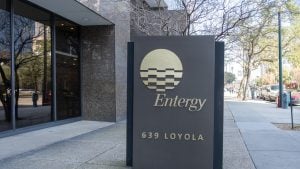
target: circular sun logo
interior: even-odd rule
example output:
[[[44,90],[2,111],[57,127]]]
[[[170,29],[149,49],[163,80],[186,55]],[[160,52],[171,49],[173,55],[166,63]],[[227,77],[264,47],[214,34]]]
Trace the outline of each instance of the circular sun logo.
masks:
[[[140,69],[140,75],[143,82],[149,89],[155,90],[158,92],[164,92],[168,89],[174,89],[174,87],[178,85],[182,77],[183,73],[183,69],[182,64],[178,56],[173,52],[169,50],[165,49],[157,49],[148,53],[144,58],[141,64]]]

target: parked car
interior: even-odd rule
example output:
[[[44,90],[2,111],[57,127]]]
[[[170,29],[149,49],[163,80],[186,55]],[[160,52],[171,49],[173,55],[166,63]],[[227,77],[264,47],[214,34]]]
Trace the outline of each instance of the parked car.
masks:
[[[300,106],[300,93],[298,92],[292,92],[291,101],[292,105],[296,106]]]
[[[272,101],[276,101],[276,99],[279,94],[279,85],[277,84],[273,84],[275,85],[271,85],[269,86],[268,95],[269,99],[268,100]]]
[[[276,101],[277,98],[279,94],[279,85],[277,84],[273,84],[271,85],[266,85],[262,87],[261,96],[262,99],[270,101]],[[283,86],[283,90],[285,90],[285,86]]]
[[[32,94],[36,91],[33,89],[19,89],[19,96],[22,97],[32,97]],[[38,94],[41,92],[37,91]]]
[[[258,99],[262,99],[262,88],[257,88],[256,92],[256,96]]]
[[[262,86],[260,93],[260,98],[264,100],[268,100],[269,99],[268,94],[269,89],[269,85],[266,85]]]
[[[19,96],[22,97],[31,97],[33,92],[34,92],[34,89],[19,89]]]

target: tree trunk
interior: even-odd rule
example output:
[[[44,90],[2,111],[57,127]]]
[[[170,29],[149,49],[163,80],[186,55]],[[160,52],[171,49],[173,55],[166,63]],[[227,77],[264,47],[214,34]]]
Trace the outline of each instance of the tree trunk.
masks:
[[[6,109],[7,117],[6,121],[12,122],[11,121],[12,117],[12,113],[11,100],[11,96],[8,96],[7,98],[6,105]]]
[[[45,24],[44,26],[44,49],[43,64],[43,79],[42,94],[42,105],[45,105],[46,101],[47,97],[46,99],[47,83],[47,53],[48,55],[47,47],[48,49],[47,44],[47,29]]]
[[[5,73],[2,68],[2,66],[0,66],[0,73],[2,80],[3,84],[0,84],[4,87],[3,91],[1,88],[0,99],[1,103],[2,103],[5,114],[5,120],[8,122],[12,121],[11,120],[11,90],[10,82],[6,77]]]
[[[1,100],[5,113],[5,120],[8,122],[12,121],[11,120],[11,97],[10,93],[7,93],[6,91],[6,95],[4,99],[3,95],[1,95]]]
[[[19,117],[18,112],[18,107],[19,93],[19,78],[17,70],[15,72],[16,84],[16,88],[12,90],[15,91],[15,115],[17,116],[15,116],[18,121]]]
[[[238,92],[237,96],[238,98],[242,98],[242,95],[244,88],[245,77],[246,78],[244,75],[240,83]]]
[[[34,91],[37,92],[38,90],[38,78],[36,74],[34,77]]]
[[[251,73],[250,68],[251,67],[247,67],[246,81],[245,82],[243,94],[243,99],[241,100],[246,100],[247,96],[248,87]]]

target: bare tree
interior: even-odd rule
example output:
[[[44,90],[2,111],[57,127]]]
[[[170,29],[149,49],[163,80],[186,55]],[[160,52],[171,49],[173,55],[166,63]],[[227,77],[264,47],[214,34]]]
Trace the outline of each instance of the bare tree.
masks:
[[[222,40],[232,34],[239,25],[243,23],[246,19],[250,18],[255,10],[254,2],[251,0],[244,0],[233,3],[227,0],[174,0],[176,10],[167,10],[166,8],[160,7],[156,9],[151,9],[141,0],[136,0],[131,4],[132,12],[132,24],[140,31],[148,35],[180,35],[184,36],[197,35],[215,35],[217,40]],[[162,3],[161,0],[155,0],[158,6]]]
[[[16,88],[11,90],[11,81],[10,72],[5,72],[6,68],[10,66],[11,59],[10,58],[10,54],[1,54],[0,59],[0,74],[2,81],[0,97],[0,100],[3,106],[5,113],[6,120],[9,121],[11,120],[11,92],[15,90],[16,112],[16,118],[18,118],[18,102],[19,98],[20,78],[20,74],[19,69],[27,65],[39,57],[44,53],[33,48],[37,45],[36,43],[43,37],[44,33],[44,28],[42,24],[38,24],[35,22],[27,18],[21,16],[15,15],[14,20],[14,41],[13,41],[15,48],[14,47],[15,67],[15,72]],[[2,21],[0,25],[1,38],[0,39],[0,45],[1,49],[7,49],[4,51],[10,51],[10,29],[8,24],[9,22],[9,17],[4,14],[1,14],[0,19]]]
[[[230,37],[235,44],[242,50],[242,54],[237,57],[237,62],[241,63],[243,70],[243,77],[240,83],[239,88],[238,97],[242,98],[242,100],[245,100],[247,96],[247,91],[249,87],[250,79],[252,71],[256,69],[262,65],[266,65],[274,64],[277,60],[278,41],[277,40],[277,20],[278,4],[273,2],[267,3],[263,1],[258,3],[256,13],[250,18],[236,29],[237,33]],[[287,47],[292,41],[296,37],[290,36],[285,38],[283,45],[284,53],[289,52]]]
[[[0,31],[1,35],[0,40],[0,51],[1,49],[0,58],[0,74],[2,78],[1,81],[0,96],[0,100],[2,104],[3,108],[5,112],[5,117],[6,121],[10,121],[11,119],[11,99],[10,95],[11,91],[11,84],[10,77],[6,77],[11,75],[9,69],[11,60],[10,58],[11,54],[10,49],[10,25],[5,23],[10,23],[10,14],[7,12],[1,12],[0,15],[0,26]]]
[[[254,0],[246,0],[236,1],[222,0],[218,0],[211,4],[214,6],[214,10],[210,16],[209,20],[205,21],[204,20],[203,26],[204,24],[203,28],[198,30],[202,34],[209,34],[217,36],[215,37],[216,41],[223,40],[227,39],[228,37],[233,36],[235,35],[238,28],[248,19],[254,16],[255,13],[257,9],[257,2]],[[231,41],[226,41],[229,42]]]
[[[186,20],[184,14],[182,10],[177,10],[173,11],[167,10],[165,5],[162,0],[154,0],[156,4],[156,7],[151,7],[143,0],[131,0],[130,4],[131,14],[131,25],[135,28],[131,31],[135,31],[137,35],[138,34],[153,35],[179,35],[181,30],[183,29],[182,26]]]
[[[274,29],[270,29],[272,22],[274,17],[270,8],[265,7],[262,12],[258,10],[256,15],[241,26],[239,32],[235,37],[237,41],[243,50],[243,54],[240,58],[240,60],[243,65],[243,78],[240,83],[240,89],[239,87],[238,97],[242,97],[244,101],[246,98],[247,90],[249,85],[249,81],[251,76],[251,72],[264,62],[274,62],[274,55],[262,55],[262,53],[268,50],[273,47],[270,43],[264,43],[263,41],[270,38],[273,38],[275,31]]]

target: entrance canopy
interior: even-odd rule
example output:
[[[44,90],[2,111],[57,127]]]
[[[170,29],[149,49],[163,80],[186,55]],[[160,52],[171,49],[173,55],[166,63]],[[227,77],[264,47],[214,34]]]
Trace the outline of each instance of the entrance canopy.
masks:
[[[111,25],[112,23],[108,20],[100,15],[94,11],[93,11],[79,2],[75,0],[27,0],[41,7],[59,15],[82,26],[103,25]]]

